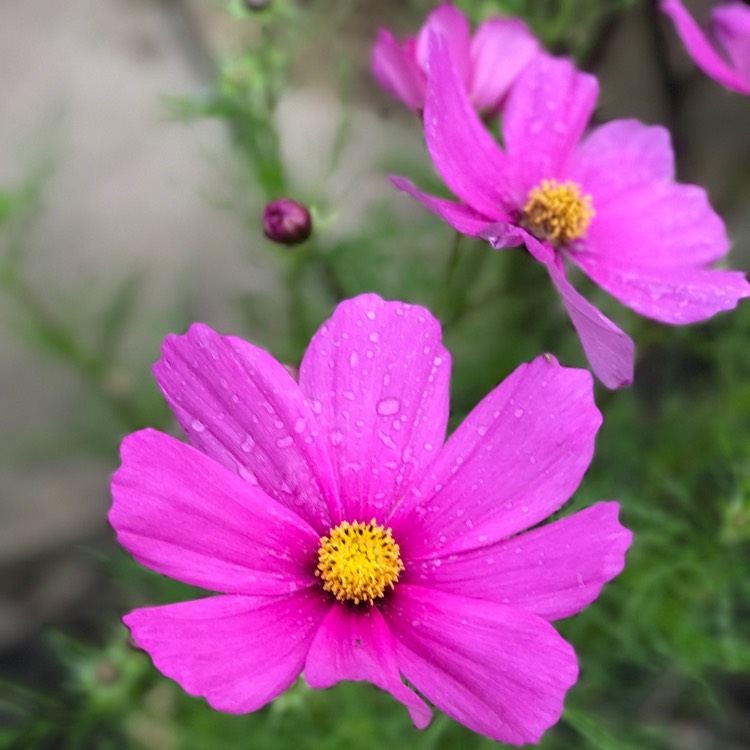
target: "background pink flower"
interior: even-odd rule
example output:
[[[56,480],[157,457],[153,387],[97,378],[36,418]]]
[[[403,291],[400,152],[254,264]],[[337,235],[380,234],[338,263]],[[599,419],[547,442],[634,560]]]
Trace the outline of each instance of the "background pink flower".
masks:
[[[706,36],[680,0],[662,0],[661,9],[672,18],[676,29],[687,50],[697,65],[709,76],[727,88],[743,94],[750,94],[750,7],[741,2],[729,2],[718,4],[711,13],[710,32],[715,44]]]
[[[613,121],[597,128],[581,141],[597,100],[598,86],[595,77],[577,71],[570,61],[539,55],[527,67],[511,90],[502,119],[503,149],[495,142],[470,105],[446,40],[436,33],[431,38],[430,74],[424,120],[427,145],[438,172],[461,202],[446,201],[426,195],[402,178],[393,178],[394,185],[413,195],[461,232],[489,239],[495,248],[525,245],[532,256],[546,267],[570,315],[595,374],[611,389],[633,381],[633,342],[576,291],[566,278],[564,260],[570,260],[613,296],[637,312],[665,323],[682,324],[697,321],[731,308],[750,291],[743,273],[710,269],[709,265],[727,254],[728,242],[723,224],[700,187],[674,182],[674,159],[667,130],[630,120]]]
[[[138,431],[123,441],[122,465],[113,478],[110,520],[121,542],[139,562],[165,575],[219,592],[220,596],[134,611],[124,621],[161,671],[220,710],[239,713],[256,710],[288,688],[303,670],[309,685],[323,689],[343,679],[371,681],[404,703],[419,728],[429,723],[430,709],[402,678],[435,706],[477,732],[514,744],[534,741],[560,717],[563,697],[578,675],[575,654],[548,622],[575,613],[596,598],[603,584],[620,572],[631,536],[617,521],[618,503],[606,502],[522,534],[556,511],[575,490],[589,465],[601,417],[593,402],[591,376],[585,371],[562,368],[548,355],[521,367],[483,399],[445,444],[450,362],[437,321],[424,309],[367,295],[342,303],[314,337],[301,364],[299,384],[267,353],[240,339],[220,336],[198,323],[184,336],[169,336],[153,371],[192,446],[153,430]],[[372,578],[391,583],[369,601],[351,601],[362,581],[337,579],[324,591],[323,554],[338,555],[347,540],[332,548],[329,540],[345,531],[354,524],[374,555],[387,548],[402,561],[387,579],[376,564]]]
[[[372,53],[372,71],[380,84],[415,112],[421,112],[424,106],[427,74],[427,48],[430,31],[435,31],[444,35],[450,47],[462,81],[474,106],[480,111],[491,112],[497,110],[516,77],[538,51],[538,42],[521,19],[493,18],[479,25],[473,37],[466,17],[450,3],[442,3],[430,14],[416,38],[409,37],[400,45],[389,30],[381,29]]]

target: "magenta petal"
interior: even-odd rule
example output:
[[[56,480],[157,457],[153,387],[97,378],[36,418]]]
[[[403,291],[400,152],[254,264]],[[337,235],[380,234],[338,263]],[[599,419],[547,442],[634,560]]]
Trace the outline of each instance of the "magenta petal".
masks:
[[[112,479],[113,506],[108,516],[121,544],[142,564],[158,572],[191,584],[222,592],[262,595],[283,594],[315,584],[313,571],[319,536],[301,518],[199,451],[164,434],[149,429],[127,436],[122,443],[122,465]]]
[[[750,81],[733,68],[720,56],[699,26],[685,8],[680,0],[662,0],[661,9],[672,18],[677,32],[690,55],[698,66],[709,76],[727,88],[745,94],[750,94]]]
[[[386,514],[411,481],[432,459],[444,441],[449,408],[450,355],[441,344],[441,330],[438,321],[424,308],[397,302],[387,302],[370,293],[341,303],[330,320],[323,324],[312,340],[300,367],[300,386],[309,399],[334,456],[345,515],[348,520],[366,521]]]
[[[447,2],[440,5],[428,15],[426,22],[421,29],[417,37],[415,51],[417,61],[423,70],[427,71],[429,67],[429,49],[430,37],[434,34],[440,36],[444,39],[451,56],[451,61],[465,90],[468,90],[470,75],[470,28],[468,20],[460,10]]]
[[[523,202],[529,190],[544,179],[567,178],[566,169],[570,158],[592,114],[598,94],[598,85],[595,77],[577,70],[571,61],[538,54],[526,67],[513,86],[504,108],[502,128],[506,151],[517,171],[515,178]]]
[[[373,74],[381,86],[398,98],[410,109],[415,112],[421,111],[424,105],[426,78],[413,56],[400,46],[389,31],[385,29],[380,29],[372,53],[371,67]]]
[[[436,198],[420,191],[409,181],[404,178],[391,175],[390,179],[394,186],[419,200],[428,210],[444,219],[461,233],[478,237],[487,226],[490,220],[469,206],[451,201]]]
[[[330,606],[330,600],[316,588],[280,598],[233,596],[219,596],[158,607],[136,610],[123,618],[138,646],[147,651],[160,671],[177,682],[190,694],[205,697],[215,710],[238,714],[256,711],[291,686],[301,672],[314,633]]]
[[[339,520],[337,489],[330,458],[323,441],[314,439],[318,432],[316,420],[299,387],[283,366],[266,352],[238,338],[220,336],[203,324],[194,324],[184,336],[169,335],[163,344],[162,357],[154,366],[154,373],[167,400],[192,444],[307,520],[318,532],[323,533]]]
[[[595,435],[601,423],[601,416],[594,403],[592,377],[587,371],[562,367],[548,354],[521,366],[479,403],[452,435],[424,480],[396,511],[390,523],[406,559],[438,557],[495,543],[536,524],[558,509],[575,491],[591,461]]]
[[[629,385],[633,382],[635,353],[633,340],[576,291],[562,271],[553,263],[546,266],[554,284],[561,296],[566,309],[579,336],[584,351],[595,375],[607,388],[614,389]]]
[[[466,91],[452,63],[448,46],[442,37],[432,34],[428,86],[424,116],[426,142],[436,168],[450,189],[465,203],[488,217],[488,222],[504,220],[507,207],[515,205],[519,198],[514,193],[509,182],[508,165],[505,155],[481,122],[470,102]]]
[[[661,126],[647,126],[635,120],[617,120],[596,128],[584,140],[574,154],[567,177],[580,185],[584,194],[590,194],[593,198],[593,207],[598,214],[604,206],[616,201],[624,194],[636,188],[651,186],[655,182],[671,181],[674,176],[674,158],[669,132]]]
[[[327,688],[342,680],[363,680],[371,682],[389,693],[400,702],[406,706],[416,726],[421,729],[430,724],[431,710],[419,697],[402,682],[396,660],[394,641],[378,607],[370,607],[366,612],[353,610],[339,604],[332,607],[314,637],[305,666],[305,679],[314,688]]]
[[[613,502],[596,504],[571,516],[537,528],[491,546],[433,560],[412,563],[408,575],[409,582],[437,588],[445,592],[517,606],[550,621],[573,615],[592,602],[599,594],[603,585],[620,573],[624,565],[624,557],[633,535],[617,521],[619,505]]]
[[[714,36],[726,52],[743,81],[750,87],[750,8],[744,2],[727,2],[717,5],[711,12],[711,29]]]
[[[480,110],[496,110],[519,74],[537,53],[539,46],[537,41],[523,22],[518,19],[491,18],[478,27],[471,43],[471,79],[469,90],[475,107]]]
[[[399,667],[408,681],[440,710],[474,731],[500,741],[518,745],[538,741],[545,730],[559,720],[566,691],[576,682],[578,671],[574,650],[545,620],[521,609],[400,583],[382,610],[396,641]]]
[[[592,279],[620,301],[640,314],[667,323],[680,325],[708,319],[719,312],[735,308],[739,300],[750,296],[750,287],[743,272],[692,268],[661,270],[621,264],[590,255],[572,257]]]

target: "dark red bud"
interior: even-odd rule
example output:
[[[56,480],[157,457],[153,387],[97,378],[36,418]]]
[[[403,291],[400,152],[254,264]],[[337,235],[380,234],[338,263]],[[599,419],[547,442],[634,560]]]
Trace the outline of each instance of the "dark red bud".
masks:
[[[300,244],[309,238],[312,230],[311,216],[307,208],[293,200],[284,198],[273,201],[265,206],[263,218],[263,226],[266,237],[275,242],[288,245]]]

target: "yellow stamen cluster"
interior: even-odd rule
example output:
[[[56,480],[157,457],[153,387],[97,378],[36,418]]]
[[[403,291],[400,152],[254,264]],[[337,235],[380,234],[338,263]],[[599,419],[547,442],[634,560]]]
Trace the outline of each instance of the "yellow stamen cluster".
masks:
[[[398,544],[393,539],[391,530],[378,525],[373,518],[369,524],[358,522],[350,523],[344,522],[332,529],[327,536],[321,537],[316,575],[321,578],[324,590],[329,591],[340,601],[350,600],[355,604],[366,602],[372,604],[374,600],[383,597],[387,587],[393,588],[404,568]]]
[[[539,239],[545,239],[556,245],[564,245],[583,236],[595,214],[591,195],[581,195],[580,186],[572,181],[560,183],[553,179],[545,179],[530,191],[523,211],[522,224]]]

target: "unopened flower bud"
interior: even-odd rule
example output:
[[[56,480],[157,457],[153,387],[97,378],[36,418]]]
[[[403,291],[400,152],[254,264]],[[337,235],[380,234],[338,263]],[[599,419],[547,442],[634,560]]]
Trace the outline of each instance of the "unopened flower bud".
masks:
[[[270,0],[244,0],[243,4],[247,10],[253,11],[258,10],[262,10],[266,8],[270,5]]]
[[[300,244],[309,238],[312,230],[311,217],[307,208],[293,200],[284,198],[273,201],[266,205],[263,217],[263,226],[266,237],[275,242],[288,245]]]

